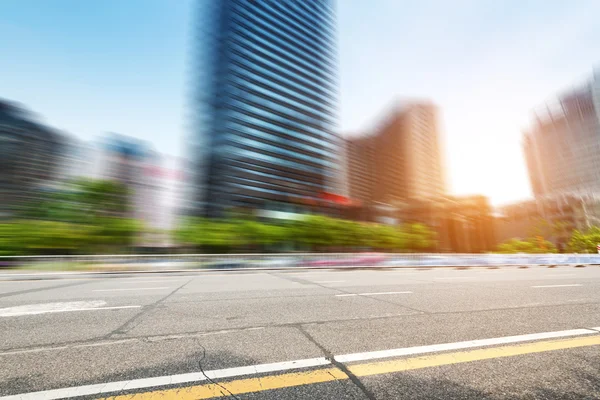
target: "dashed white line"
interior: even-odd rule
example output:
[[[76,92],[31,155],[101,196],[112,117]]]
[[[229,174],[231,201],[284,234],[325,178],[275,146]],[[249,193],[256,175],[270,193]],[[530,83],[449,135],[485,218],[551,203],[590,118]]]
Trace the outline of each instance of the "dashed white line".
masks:
[[[396,291],[394,292],[384,292],[364,293],[357,293],[337,294],[334,296],[338,297],[342,297],[361,296],[373,296],[382,295],[403,294],[411,294],[414,292],[408,291]]]
[[[173,280],[166,278],[168,279],[143,280],[129,280],[119,281],[118,283],[134,284],[143,283],[150,283],[163,282],[168,281],[169,283],[177,281],[182,281],[180,280]]]
[[[461,276],[457,277],[437,277],[433,279],[442,280],[450,280],[467,279],[474,279],[477,277],[465,276]]]
[[[533,288],[549,288],[568,287],[579,287],[583,285],[581,284],[560,284],[558,285],[542,285],[530,286]]]
[[[137,308],[141,307],[140,305],[120,306],[115,306],[109,307],[103,306],[107,303],[103,301],[82,301],[78,302],[46,303],[17,306],[0,309],[0,317],[13,317],[44,314],[51,313],[71,312],[80,311],[90,311],[105,310],[120,309]]]
[[[128,291],[149,290],[159,290],[170,289],[170,287],[149,287],[145,288],[122,288],[102,289],[96,289],[91,291],[97,292],[101,292],[120,291]]]

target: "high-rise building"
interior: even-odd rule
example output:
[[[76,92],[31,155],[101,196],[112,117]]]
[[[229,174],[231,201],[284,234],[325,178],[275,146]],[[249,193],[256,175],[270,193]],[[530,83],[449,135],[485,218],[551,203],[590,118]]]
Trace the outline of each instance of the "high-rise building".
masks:
[[[0,218],[10,218],[23,213],[42,198],[44,193],[57,177],[64,148],[64,138],[63,134],[54,129],[39,122],[34,114],[14,103],[0,99]]]
[[[190,141],[194,186],[192,210],[211,216],[220,216],[229,208],[273,209],[283,211],[293,211],[314,204],[323,192],[336,192],[336,158],[341,145],[335,133],[336,108],[335,14],[331,0],[290,0],[268,1],[242,0],[202,0],[200,35],[194,105],[194,132]]]
[[[536,198],[577,193],[582,194],[600,192],[600,72],[597,72],[590,82],[578,89],[560,96],[557,100],[549,103],[535,111],[535,122],[530,131],[524,134],[523,147],[533,193]]]
[[[371,136],[348,139],[346,141],[345,151],[346,155],[348,192],[350,199],[361,204],[368,204],[372,202],[373,194],[373,188],[375,184],[374,168],[375,156],[374,146],[375,140]]]
[[[442,163],[442,154],[437,119],[437,108],[432,104],[425,102],[410,102],[394,110],[388,118],[371,135],[346,140],[350,198],[369,203],[375,202],[389,204],[413,200],[435,199],[446,195]]]

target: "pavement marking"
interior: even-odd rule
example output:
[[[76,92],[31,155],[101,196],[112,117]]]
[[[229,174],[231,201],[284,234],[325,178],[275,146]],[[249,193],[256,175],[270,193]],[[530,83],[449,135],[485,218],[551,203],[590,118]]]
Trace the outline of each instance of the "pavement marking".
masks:
[[[408,291],[397,291],[393,292],[383,292],[363,293],[357,293],[337,294],[333,296],[339,297],[343,297],[362,296],[373,296],[382,295],[403,294],[411,294],[414,292]]]
[[[155,290],[172,289],[169,287],[149,287],[145,288],[123,288],[103,289],[96,289],[91,291],[98,292],[121,291],[125,291],[150,290]]]
[[[145,280],[124,280],[117,282],[120,283],[126,283],[130,284],[139,283],[152,283],[168,281],[169,283],[171,282],[182,281],[182,279],[177,279],[175,280],[167,278],[165,279]]]
[[[105,301],[97,300],[92,301],[65,302],[51,303],[45,303],[16,306],[0,309],[0,317],[11,317],[52,313],[80,311],[89,311],[114,309],[137,308],[142,307],[138,305],[132,306],[123,306],[105,307],[106,303]]]
[[[338,283],[347,282],[344,280],[332,280],[328,281],[315,281],[315,283],[320,284],[334,283]]]
[[[332,381],[349,379],[348,375],[337,368],[327,368],[318,370],[292,373],[280,375],[245,379],[228,382],[221,385],[227,388],[227,392],[219,385],[209,384],[180,389],[174,389],[130,395],[110,397],[110,399],[117,400],[123,400],[127,399],[136,400],[156,399],[173,400],[179,399],[184,400],[217,398],[220,397],[230,397],[229,393],[236,395],[298,386]]]
[[[530,286],[533,288],[548,288],[567,287],[579,287],[583,285],[581,284],[560,284],[558,285],[542,285]]]
[[[592,337],[575,338],[522,344],[424,356],[396,360],[362,364],[348,366],[348,370],[357,377],[369,376],[448,365],[551,351],[600,345],[600,336],[590,336]],[[235,395],[260,392],[264,391],[332,381],[350,379],[346,373],[337,368],[327,368],[315,370],[249,378],[223,382],[218,385],[208,384],[149,392],[110,397],[113,400],[138,400],[161,399],[165,400],[176,399],[184,400],[207,399],[221,397],[229,397],[230,393]]]
[[[199,372],[175,375],[96,384],[1,397],[0,400],[34,400],[43,399],[48,400],[105,394],[124,390],[143,389],[174,384],[182,384],[207,380],[207,376],[211,379],[231,378],[259,373],[280,372],[293,369],[308,368],[331,365],[331,361],[323,357],[285,362],[255,365],[209,371],[205,371],[206,376]],[[425,354],[431,352],[463,349],[471,347],[480,347],[516,343],[535,340],[564,338],[572,336],[591,335],[583,338],[572,338],[568,340],[595,339],[594,344],[600,344],[600,327],[596,328],[578,329],[530,334],[434,345],[365,353],[348,354],[334,357],[335,361],[344,363],[405,355]],[[194,388],[181,388],[162,391],[172,398],[181,398],[189,390]],[[315,383],[305,371],[303,375],[289,374],[294,376],[290,382],[298,382]],[[494,350],[497,357],[511,352],[497,351],[504,348],[510,349],[514,346],[474,350],[479,351]],[[429,356],[428,360],[439,360],[452,354],[461,354],[469,352],[460,352]],[[423,357],[393,361],[385,368],[390,368],[400,362],[406,363],[408,360],[423,359]],[[532,342],[524,345],[533,346],[537,349],[543,348],[543,342]],[[368,367],[363,373],[367,372],[380,367]],[[355,365],[348,368],[356,374],[352,369],[361,367]],[[148,393],[128,396],[148,396]],[[371,366],[375,364],[363,364],[362,368]],[[260,382],[264,385],[264,377],[260,377]],[[151,392],[153,396],[162,392]],[[567,348],[571,347],[559,347],[550,349]],[[149,397],[135,397],[141,399],[145,399]],[[329,369],[325,369],[326,373],[330,373]],[[117,399],[133,397],[117,397]],[[337,368],[330,369],[340,372]],[[224,384],[229,387],[231,382]],[[564,343],[569,341],[557,342]]]
[[[343,363],[404,356],[454,350],[460,350],[470,348],[491,346],[539,340],[560,338],[574,336],[597,334],[591,327],[590,329],[578,329],[550,332],[537,333],[486,339],[480,339],[467,341],[429,345],[368,352],[347,354],[334,357],[336,361]]]
[[[549,274],[542,276],[545,277],[564,277],[571,276],[575,276],[578,274],[564,274],[558,273],[556,274]]]
[[[483,360],[500,358],[559,350],[600,345],[600,336],[596,335],[585,337],[545,341],[471,350],[451,353],[447,353],[381,362],[354,365],[347,367],[353,374],[359,377],[417,369]]]
[[[447,280],[464,279],[474,279],[477,277],[467,276],[460,276],[458,277],[436,277],[433,279],[442,280]]]
[[[137,379],[133,380],[105,383],[35,392],[9,396],[0,397],[0,400],[49,400],[98,395],[126,390],[142,389],[173,384],[181,384],[200,381],[206,381],[207,377],[211,379],[221,379],[254,374],[284,371],[294,369],[317,367],[325,365],[330,365],[330,361],[323,357],[317,358],[300,360],[223,369],[209,371],[205,371],[206,376],[200,372],[158,377]]]

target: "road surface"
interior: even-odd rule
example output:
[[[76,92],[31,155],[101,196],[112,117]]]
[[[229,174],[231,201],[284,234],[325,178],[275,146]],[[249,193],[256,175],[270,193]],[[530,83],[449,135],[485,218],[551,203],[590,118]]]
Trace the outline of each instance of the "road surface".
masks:
[[[600,397],[600,267],[577,268],[415,269],[273,271],[180,274],[148,274],[30,281],[0,281],[0,399],[106,398],[125,399],[194,399],[203,398],[252,399],[587,399]]]

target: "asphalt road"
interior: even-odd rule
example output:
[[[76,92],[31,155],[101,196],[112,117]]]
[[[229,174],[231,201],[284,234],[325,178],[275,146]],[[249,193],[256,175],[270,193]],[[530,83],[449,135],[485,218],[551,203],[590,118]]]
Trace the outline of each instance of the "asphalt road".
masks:
[[[0,281],[0,399],[77,398],[145,398],[344,399],[600,399],[600,267],[590,266],[583,268],[428,269],[271,271],[182,274],[149,274],[48,280]]]

